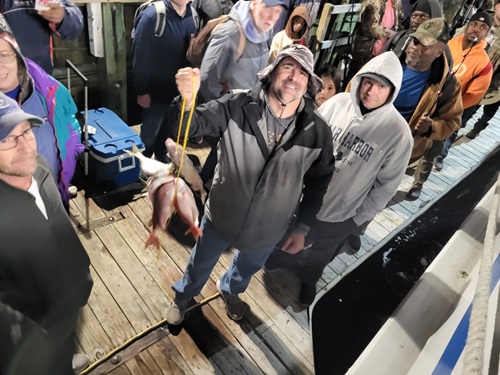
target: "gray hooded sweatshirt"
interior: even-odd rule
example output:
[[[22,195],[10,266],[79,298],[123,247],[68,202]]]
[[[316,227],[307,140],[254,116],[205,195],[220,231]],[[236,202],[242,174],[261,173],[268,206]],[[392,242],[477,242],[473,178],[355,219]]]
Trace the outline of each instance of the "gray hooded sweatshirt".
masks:
[[[224,94],[223,86],[229,90],[253,88],[258,83],[257,73],[268,65],[269,48],[268,43],[269,33],[259,33],[250,14],[250,1],[239,1],[232,9],[229,15],[231,19],[221,24],[211,37],[200,68],[201,80],[200,94],[202,102],[206,102],[219,98]],[[240,58],[236,56],[240,40],[240,31],[236,22],[240,22],[246,38],[244,50]]]
[[[408,124],[392,104],[400,89],[403,75],[400,61],[393,52],[385,52],[369,61],[351,81],[351,92],[337,94],[323,104],[318,111],[327,121],[332,129],[334,154],[336,158],[334,175],[323,200],[323,204],[317,216],[318,220],[328,222],[341,222],[351,218],[359,225],[374,218],[386,205],[396,192],[408,164],[413,144],[413,139]],[[367,73],[374,73],[386,77],[395,87],[392,95],[384,105],[363,115],[360,108],[359,90],[361,85],[362,76]]]

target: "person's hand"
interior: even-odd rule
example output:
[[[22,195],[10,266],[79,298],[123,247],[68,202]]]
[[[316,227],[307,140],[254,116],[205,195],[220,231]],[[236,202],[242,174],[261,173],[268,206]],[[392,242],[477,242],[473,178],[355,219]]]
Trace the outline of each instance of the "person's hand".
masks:
[[[302,250],[304,248],[305,240],[305,236],[303,233],[299,232],[291,232],[281,247],[281,250],[287,253],[291,254],[295,254]]]
[[[176,75],[176,82],[178,90],[180,94],[186,101],[186,110],[190,110],[192,106],[193,101],[200,87],[200,72],[198,68],[183,68],[179,69]],[[195,81],[193,86],[193,76]]]
[[[420,118],[418,122],[415,127],[415,130],[417,134],[423,134],[427,133],[432,125],[432,120],[427,114],[423,114]]]
[[[49,8],[51,9],[46,10],[42,10],[38,11],[38,14],[43,18],[49,22],[57,25],[61,23],[64,17],[64,8],[61,4],[48,2],[48,3],[44,5]]]
[[[149,108],[151,103],[151,98],[149,94],[145,94],[143,95],[138,95],[137,98],[137,104],[143,108]]]

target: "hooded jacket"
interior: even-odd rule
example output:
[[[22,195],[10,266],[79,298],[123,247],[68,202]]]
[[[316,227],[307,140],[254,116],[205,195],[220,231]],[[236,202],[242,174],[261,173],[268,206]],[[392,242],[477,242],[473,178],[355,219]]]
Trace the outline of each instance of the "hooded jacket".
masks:
[[[285,29],[275,35],[272,41],[270,50],[269,63],[272,63],[276,57],[277,53],[284,47],[288,45],[294,44],[298,44],[307,45],[307,41],[305,37],[307,31],[309,27],[308,22],[308,14],[307,9],[303,6],[297,6],[294,10],[290,16],[286,25]],[[299,39],[292,39],[293,24],[293,20],[295,16],[301,17],[304,21],[304,25],[302,29],[299,34]]]
[[[46,123],[34,129],[37,142],[38,153],[45,157],[58,184],[59,191],[65,205],[69,202],[68,188],[75,171],[78,154],[82,152],[84,148],[80,139],[81,128],[76,118],[77,108],[68,90],[59,82],[45,72],[39,65],[24,57],[25,69],[20,69],[23,73],[20,79],[21,87],[17,100],[24,111],[46,119]]]
[[[401,64],[394,53],[386,52],[370,60],[351,81],[350,92],[337,94],[323,104],[318,111],[328,122],[332,130],[333,138],[333,147],[336,158],[334,175],[323,200],[323,204],[317,216],[318,220],[326,222],[341,222],[351,218],[359,225],[374,218],[394,195],[407,167],[413,144],[412,136],[407,123],[393,105],[401,86],[402,76]],[[360,108],[360,91],[362,76],[367,73],[373,73],[387,78],[394,86],[393,92],[385,104],[363,115]]]
[[[417,106],[409,122],[409,126],[414,138],[414,144],[410,161],[415,161],[423,155],[432,145],[432,140],[437,140],[442,141],[449,137],[454,131],[460,128],[463,109],[460,83],[456,79],[451,73],[451,66],[452,62],[448,60],[446,53],[444,53],[434,60],[430,69],[430,74],[423,93]],[[420,134],[416,133],[415,128],[419,120],[426,113],[432,120],[432,125],[428,132],[424,134]],[[400,64],[405,64],[405,54],[402,50],[399,56]]]
[[[462,96],[463,108],[466,109],[479,103],[488,89],[492,78],[493,72],[491,63],[488,55],[485,50],[486,42],[484,39],[470,48],[462,49],[462,42],[465,35],[463,34],[452,39],[448,43],[453,59],[454,65],[452,69],[457,79],[460,83],[462,87]]]
[[[60,2],[64,9],[64,17],[62,22],[56,27],[40,16],[34,8],[35,0],[4,0],[0,10],[4,14],[6,19],[13,31],[16,39],[21,48],[22,53],[42,67],[47,73],[52,74],[51,44],[50,39],[53,31],[64,40],[76,40],[82,31],[84,26],[82,14],[77,6],[67,0],[61,0]]]
[[[200,92],[202,102],[207,102],[221,97],[226,92],[223,90],[246,89],[252,89],[257,82],[257,73],[267,66],[269,54],[268,41],[270,33],[259,33],[250,14],[250,1],[240,1],[233,6],[229,15],[231,19],[221,24],[216,30],[211,37],[200,68],[201,83]],[[245,47],[240,58],[236,60],[236,54],[240,39],[240,32],[236,22],[240,22],[246,37]]]
[[[288,129],[281,144],[270,153],[267,144],[267,129],[265,117],[266,101],[262,87],[259,83],[253,90],[239,90],[197,107],[192,119],[190,136],[209,135],[220,138],[218,149],[218,161],[209,198],[205,206],[205,213],[219,233],[238,250],[247,251],[276,245],[285,234],[300,200],[298,220],[304,230],[313,225],[334,169],[331,129],[315,110],[313,101],[305,95],[295,121]],[[179,116],[180,104],[178,100],[171,107],[174,118]],[[187,113],[183,122],[187,121]]]

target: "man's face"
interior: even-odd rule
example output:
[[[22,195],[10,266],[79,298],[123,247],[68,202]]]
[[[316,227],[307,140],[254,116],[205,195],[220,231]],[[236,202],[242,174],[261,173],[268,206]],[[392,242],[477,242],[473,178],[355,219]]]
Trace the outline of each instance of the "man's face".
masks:
[[[250,3],[251,14],[255,24],[259,32],[262,33],[269,31],[272,29],[279,18],[281,14],[284,9],[281,5],[272,7],[267,7],[262,0],[252,0],[251,5]]]
[[[19,177],[29,177],[34,173],[37,167],[37,162],[36,158],[37,152],[36,142],[33,135],[33,140],[28,141],[22,136],[17,139],[17,146],[8,150],[0,150],[0,174]],[[26,131],[31,132],[31,126],[29,122],[21,122],[9,135],[9,137],[15,137],[20,135]]]
[[[391,88],[371,78],[367,77],[363,77],[361,84],[359,95],[360,96],[360,100],[364,107],[370,110],[375,109],[385,104],[391,93]]]
[[[305,24],[305,22],[303,18],[298,16],[295,16],[292,22],[293,32],[297,33],[301,31]]]
[[[425,46],[419,42],[416,38],[413,37],[406,50],[406,64],[411,70],[416,71],[424,71],[429,70],[434,60],[442,54],[444,50],[444,44],[440,42],[437,42],[433,45],[429,46]]]
[[[19,84],[18,69],[18,65],[16,55],[12,47],[8,42],[3,39],[0,39],[0,91],[5,93],[14,90]]]
[[[296,60],[290,57],[286,57],[280,61],[280,62],[273,71],[271,77],[271,84],[270,89],[279,101],[283,104],[288,104],[301,98],[306,92],[309,79],[309,74]]]
[[[411,33],[414,33],[422,23],[430,19],[430,15],[424,12],[420,11],[415,11],[411,14],[410,21],[410,27]]]
[[[471,43],[475,41],[478,42],[482,41],[487,36],[489,31],[489,27],[486,23],[479,21],[471,21],[467,26],[464,33],[464,39]]]

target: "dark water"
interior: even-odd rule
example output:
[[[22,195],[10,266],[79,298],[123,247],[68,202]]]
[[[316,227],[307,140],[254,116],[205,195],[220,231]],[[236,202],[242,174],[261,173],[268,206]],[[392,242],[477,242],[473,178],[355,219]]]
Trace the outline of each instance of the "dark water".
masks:
[[[312,321],[315,367],[317,375],[326,375],[345,374],[377,332],[399,304],[430,263],[459,227],[483,196],[495,182],[500,164],[500,154],[499,150],[474,172],[461,182],[414,222],[341,281],[316,304],[313,312]]]

